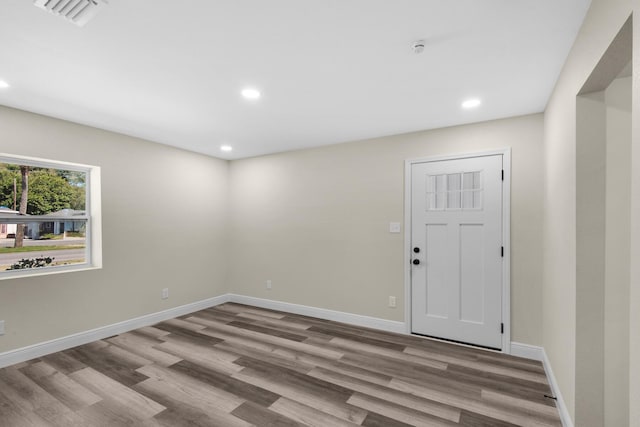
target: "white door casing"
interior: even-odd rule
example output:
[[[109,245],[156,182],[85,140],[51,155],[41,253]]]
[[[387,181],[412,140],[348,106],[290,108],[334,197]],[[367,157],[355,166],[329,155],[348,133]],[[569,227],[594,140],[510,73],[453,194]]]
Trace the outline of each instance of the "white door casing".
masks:
[[[503,323],[508,322],[509,311],[508,221],[508,184],[503,195],[503,161],[508,164],[508,151],[454,158],[407,161],[409,225],[407,233],[407,262],[411,261],[409,269],[409,316],[410,332],[509,351],[508,326],[504,329]]]

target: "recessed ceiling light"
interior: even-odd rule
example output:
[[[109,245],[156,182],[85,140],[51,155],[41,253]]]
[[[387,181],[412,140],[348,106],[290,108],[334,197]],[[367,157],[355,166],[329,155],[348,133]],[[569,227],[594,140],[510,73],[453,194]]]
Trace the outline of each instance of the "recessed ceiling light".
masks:
[[[6,81],[2,80],[0,80],[0,89],[2,89],[10,87],[10,86]]]
[[[220,148],[221,151],[225,152],[229,152],[233,150],[233,148],[229,145],[222,145]]]
[[[466,109],[470,109],[475,108],[481,105],[481,100],[476,98],[472,99],[465,100],[462,104],[462,107]]]
[[[256,89],[252,88],[246,88],[241,91],[242,96],[246,99],[253,100],[259,99],[261,97],[261,93]]]

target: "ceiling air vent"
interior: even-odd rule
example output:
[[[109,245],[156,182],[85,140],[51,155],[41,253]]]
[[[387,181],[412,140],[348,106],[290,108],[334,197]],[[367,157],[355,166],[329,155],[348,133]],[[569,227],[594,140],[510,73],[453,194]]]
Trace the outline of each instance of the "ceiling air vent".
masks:
[[[71,22],[79,26],[83,26],[92,18],[107,4],[107,0],[35,0],[34,2],[35,6],[50,12],[55,15],[62,17]]]

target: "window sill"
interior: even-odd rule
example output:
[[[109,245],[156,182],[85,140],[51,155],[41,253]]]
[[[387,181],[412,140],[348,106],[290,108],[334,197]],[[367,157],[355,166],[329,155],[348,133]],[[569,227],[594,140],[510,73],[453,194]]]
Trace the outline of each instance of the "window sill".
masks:
[[[102,269],[102,266],[98,266],[86,264],[80,264],[76,265],[55,267],[47,267],[37,270],[32,269],[18,270],[14,272],[6,272],[0,273],[0,281],[4,280],[24,278],[29,278],[39,276],[45,276],[49,275],[67,273]]]

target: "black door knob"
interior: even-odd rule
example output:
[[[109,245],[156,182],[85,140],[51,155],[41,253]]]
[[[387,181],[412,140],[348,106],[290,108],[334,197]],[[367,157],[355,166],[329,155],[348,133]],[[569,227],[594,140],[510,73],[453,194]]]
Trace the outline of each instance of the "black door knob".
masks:
[[[415,259],[411,262],[415,265],[419,265],[420,264],[420,260],[419,259]]]
[[[418,253],[420,252],[420,248],[418,247],[414,247],[413,250],[414,253]]]

